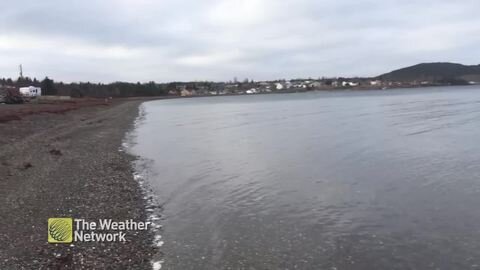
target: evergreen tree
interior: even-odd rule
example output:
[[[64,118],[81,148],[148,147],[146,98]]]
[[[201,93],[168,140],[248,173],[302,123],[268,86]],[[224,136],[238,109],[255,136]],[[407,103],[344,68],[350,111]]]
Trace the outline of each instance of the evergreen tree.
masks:
[[[57,93],[54,83],[55,82],[47,77],[41,82],[41,84],[42,92],[46,95],[56,95]]]

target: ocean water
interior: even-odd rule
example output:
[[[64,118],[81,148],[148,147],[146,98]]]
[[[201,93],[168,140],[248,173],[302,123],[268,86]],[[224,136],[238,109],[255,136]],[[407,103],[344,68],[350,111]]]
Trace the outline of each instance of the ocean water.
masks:
[[[146,102],[142,105],[143,117],[134,132],[133,152],[143,158],[149,172],[147,181],[161,206],[162,242],[160,258],[164,261],[162,269],[437,269],[480,269],[480,87],[449,87],[375,91],[317,92],[292,94],[194,98]]]

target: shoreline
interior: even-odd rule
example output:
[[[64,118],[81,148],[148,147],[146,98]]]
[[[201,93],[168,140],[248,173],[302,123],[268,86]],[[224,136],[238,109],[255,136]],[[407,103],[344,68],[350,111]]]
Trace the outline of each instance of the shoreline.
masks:
[[[149,206],[139,182],[135,178],[133,164],[136,158],[121,148],[127,133],[132,130],[139,111],[140,104],[150,99],[137,99],[135,100],[118,100],[107,106],[92,106],[78,109],[62,114],[45,113],[26,116],[20,121],[15,120],[0,124],[0,214],[2,218],[0,222],[0,240],[3,244],[0,248],[0,269],[102,269],[111,267],[120,268],[151,269],[152,265],[151,260],[156,252],[154,245],[154,235],[153,230],[128,232],[127,242],[75,242],[71,244],[47,244],[47,219],[51,217],[69,217],[91,220],[105,219],[146,221],[149,217],[147,209]]]

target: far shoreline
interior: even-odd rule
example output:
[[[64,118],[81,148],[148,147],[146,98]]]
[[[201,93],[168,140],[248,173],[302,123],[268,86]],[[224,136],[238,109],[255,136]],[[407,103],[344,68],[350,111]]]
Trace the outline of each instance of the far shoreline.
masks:
[[[256,93],[254,94],[239,93],[212,95],[170,96],[149,96],[110,98],[96,98],[92,97],[78,98],[73,98],[68,101],[63,101],[35,104],[37,103],[11,104],[0,104],[0,123],[5,123],[11,121],[20,120],[25,117],[32,115],[45,114],[64,114],[70,111],[73,111],[87,107],[92,107],[92,108],[104,106],[115,105],[121,103],[132,101],[140,101],[145,102],[159,100],[181,99],[198,98],[236,96],[274,95],[279,94],[312,93],[347,93],[370,92],[377,92],[398,91],[419,89],[419,91],[438,88],[441,89],[447,89],[451,87],[471,88],[480,87],[480,84],[474,84],[472,85],[441,85],[427,86],[405,87],[394,87],[385,89],[379,88],[340,88],[332,89],[310,90],[299,89],[286,91],[277,91]]]

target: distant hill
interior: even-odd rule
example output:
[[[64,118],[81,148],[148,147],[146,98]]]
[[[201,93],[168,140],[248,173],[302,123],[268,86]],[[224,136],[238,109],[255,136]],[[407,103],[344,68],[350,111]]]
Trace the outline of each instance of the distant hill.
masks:
[[[462,84],[466,84],[471,81],[480,82],[480,65],[473,65],[471,66],[453,63],[423,63],[416,65],[400,69],[378,76],[379,79],[385,80],[406,82],[419,81],[425,81],[443,83]]]

